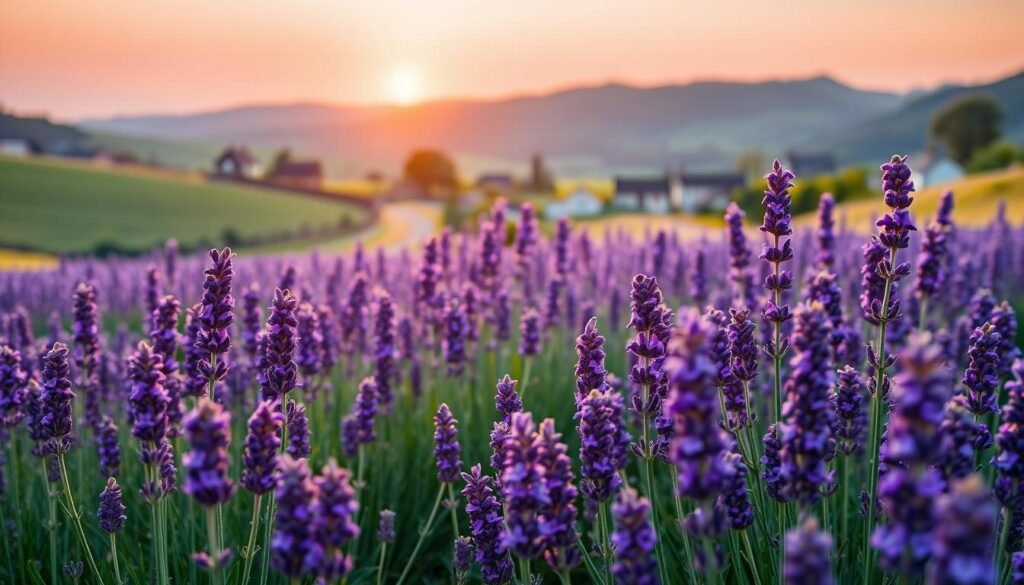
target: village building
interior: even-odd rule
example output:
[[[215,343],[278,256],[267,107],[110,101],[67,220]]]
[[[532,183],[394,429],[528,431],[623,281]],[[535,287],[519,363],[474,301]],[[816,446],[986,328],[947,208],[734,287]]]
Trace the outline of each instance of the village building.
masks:
[[[247,179],[257,179],[261,171],[259,163],[247,148],[243,146],[229,146],[214,160],[214,174],[224,178]]]
[[[566,198],[552,201],[545,206],[545,217],[550,220],[565,218],[593,217],[601,214],[604,206],[601,200],[587,187],[580,185],[575,188]]]
[[[790,170],[798,177],[803,178],[809,178],[818,176],[835,174],[838,169],[838,164],[834,156],[829,153],[801,153],[790,151],[786,156]]]
[[[692,214],[703,211],[723,211],[732,199],[736,191],[742,189],[745,183],[743,175],[739,173],[681,173],[678,177],[680,189],[679,208],[686,213]]]
[[[612,207],[618,210],[629,211],[642,211],[652,213],[668,213],[671,209],[671,181],[668,175],[657,177],[628,177],[618,176],[614,178],[615,186]]]
[[[321,189],[323,181],[323,170],[319,161],[299,161],[291,159],[280,161],[271,172],[267,179],[271,183],[282,187],[315,190]]]

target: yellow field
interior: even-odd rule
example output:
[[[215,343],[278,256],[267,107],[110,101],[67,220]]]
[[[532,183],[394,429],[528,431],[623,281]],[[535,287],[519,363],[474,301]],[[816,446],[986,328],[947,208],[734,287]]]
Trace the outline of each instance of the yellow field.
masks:
[[[1017,224],[1024,222],[1024,167],[1004,171],[974,175],[952,184],[927,188],[915,193],[911,211],[918,220],[918,227],[923,228],[923,219],[935,216],[940,195],[947,189],[953,189],[955,204],[953,218],[957,225],[972,226],[983,226],[988,224],[995,215],[1000,199],[1007,202],[1007,217],[1010,222]],[[849,229],[866,232],[874,230],[874,222],[885,210],[880,197],[841,204],[837,209],[837,214],[846,214],[846,223]],[[796,225],[804,225],[817,221],[814,212],[795,218]]]
[[[58,267],[58,257],[41,253],[29,252],[0,248],[0,271],[26,271],[49,270]]]

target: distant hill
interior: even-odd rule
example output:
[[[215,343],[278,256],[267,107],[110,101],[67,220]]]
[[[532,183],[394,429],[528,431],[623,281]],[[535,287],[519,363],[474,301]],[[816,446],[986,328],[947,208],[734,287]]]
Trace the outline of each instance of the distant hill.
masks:
[[[899,95],[857,90],[824,76],[807,79],[756,83],[706,82],[645,88],[617,84],[571,89],[550,94],[493,101],[459,100],[433,102],[411,107],[343,107],[320,104],[255,106],[191,115],[128,117],[82,121],[83,128],[102,132],[155,138],[227,143],[240,142],[261,148],[287,145],[300,152],[396,168],[411,149],[424,146],[444,148],[457,156],[496,161],[523,161],[539,150],[554,161],[578,161],[600,167],[685,165],[689,167],[730,165],[736,153],[757,148],[773,153],[804,142],[812,136],[877,117],[899,106],[902,99]]]
[[[79,146],[88,137],[86,133],[74,127],[52,123],[48,119],[41,117],[20,117],[10,113],[0,111],[0,138],[9,138],[27,140],[34,144],[38,148],[46,150],[65,149]]]
[[[917,96],[891,111],[841,129],[826,130],[804,142],[804,147],[828,150],[833,152],[839,159],[848,163],[885,160],[892,153],[912,153],[922,151],[925,147],[931,120],[937,112],[950,103],[964,96],[980,94],[992,96],[1000,103],[1004,111],[1004,135],[1011,140],[1024,143],[1024,72],[990,84],[975,86],[945,86],[932,92]]]

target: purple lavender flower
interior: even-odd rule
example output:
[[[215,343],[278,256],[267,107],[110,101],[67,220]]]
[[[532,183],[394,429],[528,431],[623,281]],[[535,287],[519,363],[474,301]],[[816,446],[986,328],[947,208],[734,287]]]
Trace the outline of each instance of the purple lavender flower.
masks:
[[[165,378],[163,370],[163,356],[154,352],[152,346],[145,342],[140,342],[137,350],[130,359],[130,369],[132,384],[129,396],[133,422],[132,435],[144,443],[155,445],[167,436],[167,409],[169,398],[163,386]]]
[[[1024,361],[1019,359],[1014,362],[1013,369],[1014,379],[1006,383],[1007,403],[1003,406],[1001,420],[996,438],[997,454],[992,460],[992,464],[996,471],[994,487],[995,493],[1004,507],[1015,510],[1024,505]]]
[[[274,487],[276,480],[277,456],[281,443],[280,434],[284,419],[279,405],[269,401],[260,401],[247,423],[248,431],[245,442],[245,449],[242,459],[244,467],[241,476],[241,485],[249,492],[259,495],[269,492]]]
[[[543,508],[540,518],[540,529],[546,544],[545,559],[549,566],[558,571],[570,569],[578,564],[581,559],[576,545],[578,539],[575,527],[577,512],[574,502],[577,495],[577,488],[573,485],[574,475],[572,469],[572,462],[566,454],[567,448],[561,440],[561,434],[556,432],[554,420],[549,418],[542,420],[539,429],[539,463],[544,469],[544,487],[548,495],[548,502]]]
[[[966,397],[958,395],[950,399],[944,407],[943,419],[939,431],[939,438],[941,445],[935,466],[939,471],[948,486],[955,480],[963,479],[974,471],[975,448],[979,445],[991,446],[991,439],[987,427],[977,424],[969,410]]]
[[[528,202],[522,205],[520,209],[520,220],[516,234],[515,246],[517,261],[517,276],[520,282],[522,292],[521,301],[526,306],[532,299],[533,293],[531,272],[533,257],[533,251],[538,239],[538,228],[536,215],[532,205]]]
[[[397,375],[395,360],[396,349],[394,332],[395,326],[395,312],[391,297],[385,290],[379,290],[376,295],[376,306],[374,332],[375,342],[374,365],[374,379],[376,386],[379,403],[383,411],[388,414],[392,411],[394,399],[392,385]]]
[[[251,365],[255,366],[257,353],[259,348],[259,338],[261,334],[262,320],[261,302],[259,285],[253,282],[243,295],[243,325],[242,329],[243,349],[249,357]]]
[[[295,340],[295,331],[297,324],[295,313],[297,302],[290,292],[276,289],[270,315],[264,336],[266,340],[266,366],[261,390],[263,399],[283,398],[296,387],[297,366],[294,358],[296,349]]]
[[[707,288],[708,282],[706,270],[705,253],[702,245],[695,251],[693,266],[693,273],[691,279],[691,284],[690,295],[695,305],[699,307],[707,305],[708,299],[708,293]]]
[[[184,424],[185,436],[192,450],[182,457],[185,470],[185,482],[183,491],[194,498],[201,505],[211,507],[226,502],[235,493],[235,487],[228,476],[229,463],[227,447],[230,442],[230,413],[225,411],[221,405],[211,400],[201,400],[198,406],[185,417]]]
[[[862,278],[861,283],[860,306],[865,319],[873,325],[878,326],[881,322],[882,303],[886,282],[883,269],[887,269],[889,252],[877,237],[873,237],[863,248],[864,263],[861,269]],[[884,317],[889,318],[895,318],[899,313],[891,308]]]
[[[627,326],[636,330],[634,338],[627,344],[626,349],[636,360],[628,374],[634,388],[631,398],[632,409],[646,421],[661,412],[661,405],[667,394],[665,370],[665,362],[671,329],[672,312],[666,307],[656,278],[638,274],[632,279],[631,306],[631,318]],[[654,457],[655,447],[641,442],[636,447],[643,457]]]
[[[635,489],[628,488],[621,491],[612,508],[612,516],[615,528],[611,536],[611,541],[615,556],[615,561],[611,568],[616,583],[627,585],[658,585],[660,581],[655,547],[657,540],[657,534],[651,524],[651,507],[647,499],[639,497]]]
[[[979,416],[998,410],[997,397],[995,391],[999,383],[1000,357],[998,351],[1001,340],[1000,334],[994,330],[991,324],[987,323],[981,327],[975,329],[971,336],[971,344],[968,354],[969,362],[961,381],[967,389],[968,406],[972,413]]]
[[[522,312],[520,324],[520,337],[518,351],[521,356],[534,356],[539,354],[540,350],[540,316],[534,308],[528,308]]]
[[[16,427],[21,421],[24,415],[24,407],[27,400],[27,393],[28,377],[22,366],[22,357],[20,352],[8,345],[0,345],[0,429],[7,427]]]
[[[1014,552],[1012,556],[1010,573],[1011,585],[1024,585],[1024,551],[1020,552]]]
[[[966,585],[980,585],[994,583],[996,578],[992,557],[992,535],[996,532],[997,510],[990,492],[984,486],[982,479],[976,474],[954,484],[952,492],[939,498],[935,512],[937,522],[932,547],[933,560],[928,569],[928,582],[935,584]]]
[[[859,372],[850,366],[846,366],[838,371],[838,379],[837,388],[832,398],[832,406],[834,410],[834,425],[833,432],[838,452],[848,455],[860,451],[863,445],[865,431],[867,422],[866,403],[867,393]]]
[[[322,366],[323,340],[321,335],[317,312],[311,303],[304,301],[299,303],[295,312],[297,344],[295,362],[304,380],[309,381],[320,372]]]
[[[376,538],[382,542],[386,543],[390,543],[394,542],[396,536],[395,531],[395,512],[389,509],[381,509],[379,516],[379,522],[376,534]]]
[[[729,349],[727,327],[730,319],[722,312],[709,306],[704,317],[716,327],[709,343],[711,356],[716,369],[715,385],[721,397],[725,411],[722,423],[727,430],[734,431],[749,425],[743,382],[734,375],[731,366],[731,355]]]
[[[208,355],[199,364],[199,370],[211,384],[224,379],[227,373],[227,361],[216,359],[221,355],[225,354],[231,349],[230,330],[233,320],[234,300],[231,294],[233,276],[232,253],[230,248],[225,247],[221,252],[211,248],[209,255],[213,264],[203,273],[206,275],[203,286],[204,291],[201,310],[199,317],[201,327],[196,339],[196,346]]]
[[[365,349],[367,329],[367,316],[369,308],[368,283],[368,276],[362,272],[357,272],[354,277],[349,290],[348,300],[340,315],[342,339],[342,348],[350,356],[349,365],[350,369],[352,365],[352,357],[356,355],[362,355]]]
[[[522,412],[523,406],[521,399],[515,389],[517,381],[511,378],[507,374],[496,384],[496,409],[502,417],[502,422],[508,423],[513,413],[518,412]]]
[[[1017,322],[1014,309],[1006,300],[991,310],[990,321],[994,330],[999,333],[1000,339],[998,350],[1000,361],[998,372],[1000,379],[1008,377],[1011,373],[1011,367],[1015,360],[1022,354],[1016,344],[1017,330]]]
[[[314,522],[318,493],[317,486],[313,483],[306,459],[296,459],[284,454],[279,461],[279,474],[275,491],[276,511],[274,519],[274,529],[269,551],[271,566],[277,571],[291,578],[297,578],[313,574],[319,565],[319,559],[312,559],[316,564],[308,562],[307,557],[311,548],[315,545],[314,532]]]
[[[816,519],[810,518],[799,527],[787,532],[785,539],[785,557],[783,569],[783,578],[785,585],[831,585],[835,582],[831,571],[832,537],[820,531]]]
[[[344,437],[343,446],[347,457],[353,457],[357,454],[358,446],[371,443],[377,438],[374,427],[377,410],[377,388],[373,378],[367,377],[360,382],[353,406],[352,413],[343,420],[343,433]]]
[[[547,293],[545,299],[543,321],[545,329],[551,329],[557,327],[560,323],[560,308],[559,303],[561,292],[565,286],[564,282],[555,278],[548,281]]]
[[[504,545],[513,553],[523,558],[538,558],[545,550],[545,541],[538,515],[551,503],[544,485],[544,470],[540,463],[541,443],[530,413],[513,413],[508,434],[505,440],[503,469],[501,478],[502,498],[506,511],[506,530],[503,536]]]
[[[200,364],[207,355],[205,351],[198,347],[197,343],[201,327],[200,315],[203,305],[197,304],[189,308],[187,312],[185,329],[186,333],[184,345],[184,354],[185,358],[184,371],[185,376],[184,385],[185,395],[196,398],[206,395],[208,388],[208,382],[200,368]]]
[[[669,396],[664,406],[666,416],[670,416],[674,422],[675,434],[669,458],[679,468],[679,495],[699,501],[706,501],[716,497],[720,492],[726,476],[721,454],[725,447],[725,439],[717,423],[721,419],[720,407],[713,383],[715,368],[710,356],[708,344],[711,332],[708,324],[693,308],[680,312],[678,326],[669,343],[669,357],[665,364],[668,374]]]
[[[749,318],[750,310],[744,307],[729,309],[730,319],[727,326],[727,337],[731,372],[738,379],[747,384],[756,379],[758,370],[757,357],[757,346],[754,336],[754,324]],[[752,405],[747,405],[747,411],[751,410]]]
[[[938,433],[944,405],[951,393],[951,376],[944,364],[941,348],[934,343],[930,333],[916,333],[911,335],[907,345],[900,357],[901,371],[894,379],[893,395],[895,403],[887,429],[883,455],[886,461],[899,461],[902,466],[893,466],[881,477],[878,499],[889,520],[889,524],[877,525],[870,542],[880,553],[879,562],[883,568],[910,576],[920,575],[931,554],[929,537],[935,523],[931,510],[937,496],[941,493],[944,483],[938,471],[929,467],[936,461],[940,444]]]
[[[831,193],[823,193],[819,199],[818,212],[818,225],[817,234],[818,249],[815,260],[820,268],[827,271],[831,271],[835,262],[834,249],[835,245],[834,222],[833,216],[835,201]]]
[[[902,249],[909,247],[909,232],[917,230],[911,220],[908,208],[913,201],[913,197],[909,194],[915,191],[914,184],[911,178],[911,169],[906,164],[906,156],[893,155],[889,163],[881,165],[882,175],[882,186],[884,194],[884,202],[892,210],[876,222],[877,226],[881,228],[879,239],[884,246],[891,249]]]
[[[597,330],[595,317],[588,321],[582,333],[576,338],[576,351],[578,358],[575,371],[576,379],[576,400],[577,404],[593,390],[604,391],[608,389],[607,380],[607,372],[604,368],[605,354],[603,348],[605,339]]]
[[[154,352],[158,353],[162,357],[163,363],[162,370],[165,376],[163,384],[169,400],[167,408],[168,424],[168,436],[172,438],[177,436],[180,432],[180,423],[184,413],[181,401],[181,380],[177,373],[178,369],[176,358],[178,343],[177,324],[180,312],[180,303],[172,296],[168,295],[156,301],[156,308],[152,316],[150,336]]]
[[[287,404],[286,421],[288,436],[288,444],[286,452],[294,458],[308,458],[312,451],[310,440],[311,435],[309,424],[304,405],[296,401],[292,401]]]
[[[63,453],[70,449],[71,445],[70,435],[72,430],[72,405],[75,395],[71,390],[70,369],[68,362],[68,347],[58,342],[44,355],[42,372],[39,421],[39,438],[45,445],[45,451],[52,453]]]
[[[441,403],[434,418],[435,428],[434,438],[435,442],[434,454],[438,469],[437,477],[443,483],[453,483],[458,479],[462,466],[460,455],[461,448],[457,438],[456,420],[452,415],[447,404]]]
[[[761,474],[765,484],[766,493],[777,502],[785,502],[786,498],[783,492],[783,479],[781,473],[781,460],[780,456],[781,446],[778,435],[777,424],[769,425],[766,433],[763,437],[763,454],[760,459],[762,469]]]
[[[100,502],[97,516],[100,521],[100,526],[103,531],[109,534],[113,534],[120,531],[123,527],[127,518],[125,514],[126,509],[122,501],[122,492],[120,487],[114,477],[109,477],[105,487],[100,496]]]
[[[155,266],[151,266],[147,269],[146,276],[146,285],[144,297],[144,311],[145,309],[144,323],[152,330],[152,323],[153,315],[157,308],[158,301],[162,296],[159,271]]]
[[[579,420],[578,431],[581,440],[580,457],[581,465],[580,472],[582,477],[581,488],[585,496],[593,502],[604,502],[616,492],[621,485],[621,479],[618,472],[626,466],[630,439],[623,416],[624,409],[621,394],[613,390],[601,391],[594,389],[579,402],[577,416]]]
[[[96,440],[100,470],[104,477],[113,478],[118,477],[120,472],[121,458],[118,437],[118,429],[115,423],[108,417],[104,417],[97,429]]]
[[[470,529],[474,544],[476,561],[480,568],[482,580],[487,585],[501,585],[508,582],[512,575],[513,565],[502,539],[503,526],[502,507],[493,493],[490,477],[482,474],[480,465],[475,465],[469,473],[462,473],[466,486],[461,492],[466,499],[466,512],[469,518]]]
[[[949,259],[948,243],[953,229],[950,216],[953,205],[952,191],[946,191],[943,195],[938,214],[934,220],[927,227],[923,237],[917,262],[915,294],[922,302],[926,302],[942,289],[946,281],[946,269]]]
[[[78,370],[79,386],[85,398],[85,421],[94,429],[99,424],[101,416],[99,379],[101,354],[100,345],[100,329],[96,298],[96,288],[90,283],[79,283],[74,293],[74,318],[72,328],[74,347],[74,360]]]
[[[352,568],[352,557],[344,552],[346,545],[358,536],[360,531],[354,519],[359,506],[356,494],[350,483],[349,471],[338,466],[334,459],[330,459],[319,476],[312,480],[319,495],[314,506],[313,523],[313,534],[323,559],[317,571],[319,577],[325,582],[332,583],[347,575]]]
[[[737,303],[748,306],[754,306],[756,301],[752,277],[749,271],[750,258],[751,254],[748,248],[743,226],[745,215],[735,202],[731,202],[725,213],[725,220],[727,224],[727,237],[729,245],[729,254],[730,268],[729,277],[733,286],[733,296]]]
[[[781,444],[780,455],[784,497],[810,507],[818,502],[822,491],[830,480],[825,466],[835,450],[832,434],[830,394],[832,382],[828,341],[831,333],[831,325],[820,302],[799,305],[795,311],[796,323],[791,338],[794,355],[790,361],[791,371],[784,388],[786,398],[782,408],[782,420],[778,427]]]
[[[493,350],[497,348],[497,342],[502,341],[506,341],[511,338],[511,312],[510,301],[508,292],[502,288],[496,293],[492,307],[492,314],[491,318],[493,326],[493,344],[488,348]]]
[[[718,498],[717,506],[724,510],[730,527],[734,530],[743,530],[749,527],[754,521],[754,511],[750,499],[747,482],[748,469],[734,444],[732,449],[722,454],[727,472],[721,493]]]
[[[452,298],[448,303],[445,314],[445,337],[443,343],[445,358],[447,365],[447,376],[452,377],[459,376],[463,373],[467,360],[465,344],[469,328],[468,319],[458,298]]]
[[[772,171],[764,176],[767,184],[762,200],[762,204],[765,210],[761,231],[772,236],[772,243],[765,243],[760,259],[773,266],[773,272],[766,277],[763,284],[764,288],[771,292],[772,296],[765,301],[762,316],[765,321],[779,326],[791,318],[789,307],[782,300],[784,294],[792,288],[792,273],[782,269],[782,264],[793,258],[790,235],[792,234],[790,209],[791,201],[789,193],[794,175],[791,171],[787,170],[776,160],[773,164]],[[781,351],[780,347],[772,351]]]
[[[320,327],[320,334],[322,341],[322,370],[324,374],[329,376],[338,361],[341,350],[341,345],[336,317],[330,307],[326,305],[320,305],[317,309],[318,320]]]

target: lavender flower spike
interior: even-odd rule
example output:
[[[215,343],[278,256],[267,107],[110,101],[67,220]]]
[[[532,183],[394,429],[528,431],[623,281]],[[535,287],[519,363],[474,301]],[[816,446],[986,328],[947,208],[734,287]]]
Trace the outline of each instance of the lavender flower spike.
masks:
[[[283,398],[296,387],[297,367],[295,360],[295,331],[297,324],[295,313],[298,302],[290,292],[276,289],[265,333],[266,345],[266,369],[261,381],[262,399]]]
[[[651,524],[651,507],[647,499],[638,496],[635,489],[629,488],[622,491],[612,507],[612,513],[615,529],[611,537],[612,547],[615,553],[615,561],[611,568],[616,583],[627,585],[656,585],[660,584],[655,547],[658,535]]]
[[[375,426],[375,420],[377,413],[377,388],[373,377],[366,377],[359,384],[353,407],[352,413],[343,420],[343,446],[346,456],[351,458],[357,454],[359,446],[371,443],[376,439]]]
[[[561,434],[556,433],[554,419],[548,418],[543,420],[539,427],[540,449],[539,462],[544,468],[544,486],[548,494],[548,503],[543,509],[540,520],[540,526],[546,545],[544,556],[548,565],[557,571],[570,569],[578,564],[581,560],[577,545],[576,521],[577,511],[574,503],[577,495],[577,488],[573,485],[574,475],[572,469],[572,462],[566,454],[567,448],[561,440]]]
[[[816,519],[810,518],[799,527],[792,530],[786,534],[785,555],[783,578],[785,585],[831,585],[835,583],[831,569],[832,539],[828,534],[819,531]]]
[[[941,497],[936,506],[937,523],[933,539],[933,560],[928,569],[928,583],[935,584],[976,585],[994,583],[996,578],[992,557],[992,535],[996,533],[997,509],[991,494],[984,486],[982,479],[976,473],[956,483],[951,493]]]
[[[530,413],[513,413],[504,447],[505,459],[501,479],[503,502],[506,508],[506,530],[503,541],[510,551],[522,558],[538,558],[545,548],[545,540],[540,528],[539,515],[549,503],[549,498],[543,482],[543,468],[540,464],[540,440]]]
[[[232,255],[231,249],[226,247],[220,252],[214,249],[209,254],[213,264],[205,272],[204,291],[201,311],[199,317],[201,328],[196,340],[196,346],[208,354],[208,358],[201,361],[198,368],[211,384],[224,379],[227,373],[227,363],[223,360],[217,361],[217,356],[225,354],[231,349],[230,330],[233,320],[234,300],[231,294],[233,276]]]
[[[578,432],[581,441],[580,456],[581,465],[580,472],[582,477],[581,488],[585,496],[593,502],[604,502],[617,492],[622,483],[618,471],[624,468],[627,462],[630,438],[623,416],[624,407],[621,394],[613,390],[601,391],[594,389],[580,402],[577,417],[579,421]]]
[[[968,352],[969,362],[962,379],[962,383],[967,387],[968,405],[972,413],[979,416],[998,410],[997,397],[995,391],[999,383],[999,377],[1000,357],[997,351],[1001,341],[1000,336],[989,323],[976,329],[971,336],[971,345]]]
[[[313,523],[318,492],[317,486],[313,483],[307,461],[303,459],[296,459],[284,454],[279,462],[279,474],[275,491],[275,498],[277,505],[274,521],[274,528],[269,550],[271,566],[277,571],[293,579],[314,574],[319,567],[319,559],[306,560],[311,548],[315,545],[313,530]]]
[[[43,363],[40,400],[39,437],[43,443],[46,451],[52,453],[63,453],[69,450],[71,446],[70,436],[72,429],[72,405],[75,395],[71,390],[70,369],[68,362],[68,347],[57,341],[43,357]]]
[[[490,485],[491,477],[482,474],[480,465],[475,465],[469,473],[461,473],[466,486],[461,493],[466,499],[466,511],[469,518],[471,533],[475,550],[476,561],[480,568],[482,580],[487,585],[502,585],[510,580],[513,569],[513,565],[501,537],[503,529],[502,507],[495,496]]]
[[[497,411],[501,414],[503,423],[509,423],[512,413],[522,411],[523,407],[522,401],[515,389],[517,382],[507,374],[496,384],[496,391],[495,402]]]
[[[207,507],[212,507],[227,501],[234,494],[235,488],[228,476],[229,463],[227,449],[230,439],[230,413],[226,412],[221,405],[211,400],[201,400],[198,406],[186,416],[184,423],[185,435],[191,447],[191,451],[183,456],[186,477],[183,491],[192,497],[200,504]]]
[[[605,355],[603,348],[605,339],[597,330],[597,318],[593,317],[588,321],[583,331],[576,339],[576,350],[578,358],[576,366],[576,400],[577,404],[594,389],[601,391],[608,389],[607,380],[607,373],[604,367]]]
[[[360,531],[354,519],[359,506],[355,490],[351,487],[349,471],[339,467],[334,460],[330,459],[320,475],[313,480],[318,494],[314,509],[313,532],[317,546],[312,551],[318,551],[322,558],[317,574],[326,583],[336,582],[351,571],[353,563],[351,556],[345,553],[345,546],[358,536]],[[309,554],[306,563],[315,554]]]
[[[434,453],[438,469],[437,477],[443,483],[454,483],[459,477],[462,467],[460,456],[460,447],[457,436],[456,422],[447,404],[441,404],[434,418],[435,426],[435,446]]]
[[[994,487],[995,493],[1004,507],[1015,510],[1024,505],[1024,360],[1017,359],[1013,366],[1014,379],[1006,383],[1006,390],[1009,398],[1002,410],[1001,422],[996,436],[997,454],[991,462],[996,471]]]
[[[279,405],[269,401],[261,401],[249,419],[243,459],[243,469],[240,481],[244,489],[258,496],[273,490],[276,480],[277,456],[281,443],[280,434],[284,418]]]
[[[108,534],[116,533],[122,529],[126,520],[125,511],[126,509],[122,501],[122,492],[120,487],[114,477],[109,477],[107,481],[106,486],[100,496],[100,502],[98,514],[101,529]]]
[[[288,444],[286,448],[287,453],[294,458],[308,458],[312,452],[310,441],[311,434],[309,424],[304,405],[297,401],[288,402],[286,413],[286,425],[288,433]]]

